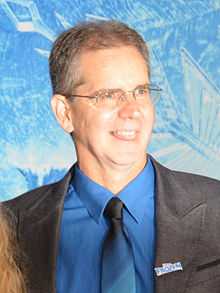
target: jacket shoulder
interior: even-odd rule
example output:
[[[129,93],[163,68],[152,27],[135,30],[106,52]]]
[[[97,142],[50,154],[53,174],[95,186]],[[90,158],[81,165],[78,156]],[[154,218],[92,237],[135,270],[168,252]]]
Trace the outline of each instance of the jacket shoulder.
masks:
[[[177,179],[180,184],[185,182],[189,182],[191,186],[191,188],[194,188],[203,192],[207,192],[210,197],[215,194],[219,194],[217,195],[220,196],[220,181],[216,179],[208,177],[208,176],[199,175],[185,172],[176,171],[172,171],[172,176],[173,176]]]
[[[58,182],[42,186],[26,192],[14,198],[3,202],[3,205],[13,209],[18,209],[22,208],[23,209],[27,208],[39,200],[39,197],[46,196],[51,193],[55,188],[56,190],[56,186],[59,185],[59,182]]]
[[[156,177],[163,181],[165,185],[169,186],[172,191],[176,189],[184,191],[184,193],[193,194],[195,195],[199,193],[204,195],[204,199],[210,200],[216,198],[220,199],[220,181],[216,179],[211,178],[207,176],[200,175],[182,171],[172,170],[164,166],[157,162],[158,161],[153,160],[153,164],[155,168],[156,173]]]
[[[62,197],[65,196],[70,181],[72,176],[72,167],[61,180],[50,184],[44,185],[35,189],[28,191],[22,194],[15,198],[3,202],[3,205],[7,207],[12,210],[17,211],[17,210],[21,211],[30,210],[38,206],[41,206],[45,201],[46,200],[49,205],[51,201],[55,205],[57,201],[58,203]]]

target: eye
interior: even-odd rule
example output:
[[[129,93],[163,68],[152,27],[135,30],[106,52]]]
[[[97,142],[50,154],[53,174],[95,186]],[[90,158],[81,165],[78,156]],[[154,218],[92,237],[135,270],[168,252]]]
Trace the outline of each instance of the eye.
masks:
[[[96,92],[94,96],[94,97],[96,100],[96,102],[102,102],[104,100],[113,98],[111,97],[111,93],[108,92],[110,91],[103,90],[99,90],[101,91]]]
[[[108,99],[113,99],[114,95],[114,93],[110,92],[106,92],[105,94],[105,98]]]
[[[142,96],[146,96],[147,95],[149,91],[147,87],[140,86],[142,87],[139,87],[135,89],[135,95],[141,97]]]
[[[114,90],[109,90],[107,94],[106,92],[106,97],[107,99],[116,100],[121,99],[122,95],[123,97],[124,92],[122,90],[118,89],[112,89]]]

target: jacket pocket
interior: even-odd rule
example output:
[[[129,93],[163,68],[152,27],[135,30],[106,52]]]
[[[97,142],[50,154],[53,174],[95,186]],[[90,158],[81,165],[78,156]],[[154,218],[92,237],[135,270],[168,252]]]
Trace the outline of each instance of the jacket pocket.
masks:
[[[198,272],[211,267],[216,266],[220,264],[220,259],[216,259],[216,260],[211,261],[207,263],[202,264],[197,267],[197,272]]]
[[[190,286],[193,286],[201,282],[206,282],[204,281],[210,280],[215,278],[220,277],[220,258],[218,255],[217,257],[209,258],[202,262],[197,265],[195,270],[192,273],[190,280]]]

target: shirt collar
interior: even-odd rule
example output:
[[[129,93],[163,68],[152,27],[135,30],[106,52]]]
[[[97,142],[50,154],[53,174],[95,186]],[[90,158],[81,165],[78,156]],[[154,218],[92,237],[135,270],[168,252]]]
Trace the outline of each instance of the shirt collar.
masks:
[[[99,222],[100,218],[104,211],[104,209],[108,201],[114,196],[112,192],[95,182],[83,173],[83,171],[79,169],[79,168],[76,164],[75,167],[75,172],[72,183],[76,192],[87,209],[89,214],[97,221],[95,222]]]
[[[152,213],[152,210],[154,198],[154,193],[155,177],[154,168],[150,159],[148,155],[148,160],[143,170],[131,181],[123,189],[118,195],[119,197],[124,203],[128,211],[131,215],[136,221],[136,222],[140,222],[144,216],[145,213]]]
[[[130,214],[135,220],[136,222],[140,222],[148,208],[152,208],[152,205],[149,205],[148,202],[153,200],[154,194],[154,168],[148,155],[148,161],[146,165],[142,171],[118,193],[119,198],[123,201],[127,209]],[[103,214],[105,207],[108,202],[114,195],[112,192],[95,182],[85,175],[79,168],[76,163],[75,168],[75,173],[73,177],[71,184],[73,185],[74,189],[85,206],[89,214],[94,218],[96,222],[99,222]]]

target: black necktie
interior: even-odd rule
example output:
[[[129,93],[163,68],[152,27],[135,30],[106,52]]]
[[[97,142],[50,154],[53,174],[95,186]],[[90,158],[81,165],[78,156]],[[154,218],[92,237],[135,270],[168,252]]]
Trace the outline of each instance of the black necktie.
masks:
[[[136,293],[135,280],[135,273],[133,257],[132,249],[124,232],[123,231],[122,213],[123,209],[123,204],[119,198],[113,197],[108,203],[105,209],[104,215],[110,220],[110,228],[103,245],[102,266],[102,293]]]

